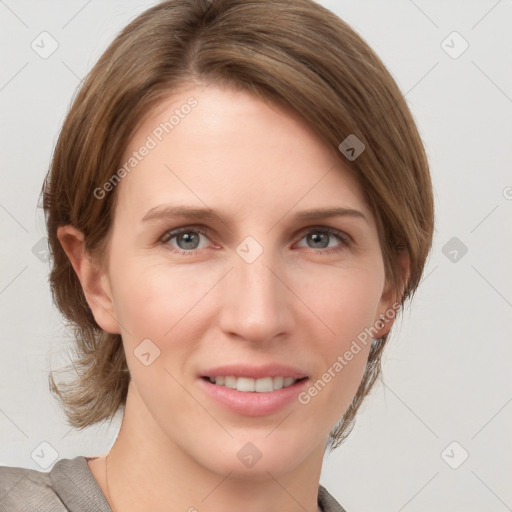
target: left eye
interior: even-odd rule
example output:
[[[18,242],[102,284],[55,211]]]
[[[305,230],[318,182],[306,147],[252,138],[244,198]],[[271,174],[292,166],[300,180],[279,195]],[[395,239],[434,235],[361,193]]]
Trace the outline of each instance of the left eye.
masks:
[[[314,228],[316,229],[311,229],[303,236],[307,241],[317,245],[313,248],[325,249],[327,248],[332,250],[322,252],[331,252],[338,251],[350,245],[349,243],[348,236],[339,231],[328,228]],[[335,238],[340,244],[333,246],[329,244],[329,240]]]

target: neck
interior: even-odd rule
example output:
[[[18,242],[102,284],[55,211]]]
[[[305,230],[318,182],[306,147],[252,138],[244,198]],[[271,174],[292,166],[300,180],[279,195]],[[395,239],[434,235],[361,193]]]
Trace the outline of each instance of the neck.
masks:
[[[238,460],[221,464],[214,460],[209,466],[197,460],[176,443],[172,443],[154,421],[148,421],[147,411],[135,393],[129,393],[120,432],[108,456],[108,481],[107,498],[114,512],[140,512],[150,510],[157,512],[171,510],[221,512],[263,512],[318,512],[317,495],[324,450],[324,445],[320,445],[300,463],[291,469],[286,466],[286,461],[281,461],[281,467],[264,465],[264,457],[248,471]],[[222,455],[223,449],[219,447],[219,459],[230,459]],[[204,428],[214,428],[210,423],[206,423]],[[226,443],[234,442],[226,436]]]

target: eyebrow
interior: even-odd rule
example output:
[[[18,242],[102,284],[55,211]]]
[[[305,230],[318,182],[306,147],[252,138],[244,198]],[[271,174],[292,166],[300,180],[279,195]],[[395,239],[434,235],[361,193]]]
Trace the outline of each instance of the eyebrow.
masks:
[[[142,219],[142,223],[154,220],[161,220],[178,218],[199,219],[204,220],[219,221],[231,228],[233,227],[231,222],[228,221],[226,217],[212,209],[187,206],[160,205],[148,210]],[[339,207],[334,207],[330,208],[319,208],[301,211],[296,213],[293,218],[297,220],[317,220],[336,217],[352,217],[357,219],[361,219],[368,223],[368,220],[362,212],[351,208]]]

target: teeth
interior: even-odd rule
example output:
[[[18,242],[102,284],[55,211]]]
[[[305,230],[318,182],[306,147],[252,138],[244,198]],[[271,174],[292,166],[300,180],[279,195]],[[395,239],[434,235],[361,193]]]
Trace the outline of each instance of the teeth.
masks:
[[[274,377],[273,380],[273,385],[274,389],[279,389],[283,387],[284,385],[284,377]]]
[[[224,385],[232,389],[237,389],[237,385],[236,378],[232,376],[227,376],[226,378],[225,376],[225,381]]]
[[[290,377],[286,377],[285,379],[284,377],[283,387],[286,387],[292,384],[292,383],[296,380]]]
[[[244,392],[269,392],[290,386],[299,380],[291,377],[284,377],[280,376],[276,377],[267,377],[256,379],[244,377],[226,376],[220,376],[214,378],[210,376],[209,381],[215,384],[224,386]]]

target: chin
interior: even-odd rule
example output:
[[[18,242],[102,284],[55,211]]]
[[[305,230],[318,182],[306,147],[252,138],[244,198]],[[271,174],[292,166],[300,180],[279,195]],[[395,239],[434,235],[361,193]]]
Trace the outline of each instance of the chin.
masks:
[[[222,476],[229,474],[231,478],[249,481],[267,480],[270,476],[278,478],[296,470],[298,466],[306,462],[311,463],[311,458],[317,457],[320,465],[324,454],[326,440],[316,440],[296,438],[290,440],[290,436],[268,435],[268,433],[251,436],[246,433],[242,436],[235,437],[217,445],[210,444],[204,447],[204,451],[197,453],[197,445],[195,448],[197,461],[204,467]]]

